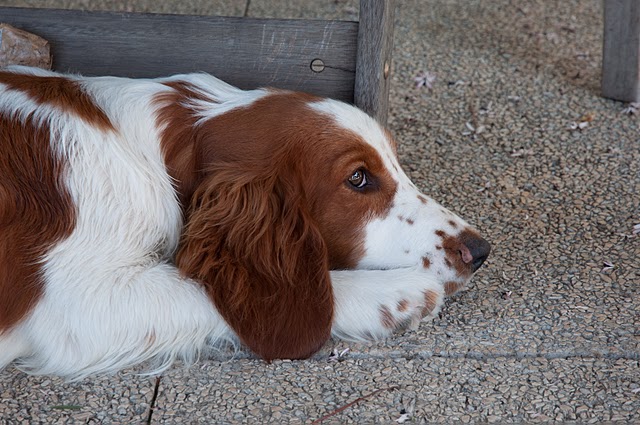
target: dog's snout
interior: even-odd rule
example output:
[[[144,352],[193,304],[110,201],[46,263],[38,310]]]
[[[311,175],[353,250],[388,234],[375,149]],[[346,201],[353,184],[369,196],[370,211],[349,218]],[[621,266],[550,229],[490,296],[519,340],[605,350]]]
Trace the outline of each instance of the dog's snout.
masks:
[[[480,268],[490,254],[491,246],[486,240],[479,236],[470,232],[464,232],[461,236],[461,243],[460,252],[463,260],[466,264],[470,264],[473,272]]]

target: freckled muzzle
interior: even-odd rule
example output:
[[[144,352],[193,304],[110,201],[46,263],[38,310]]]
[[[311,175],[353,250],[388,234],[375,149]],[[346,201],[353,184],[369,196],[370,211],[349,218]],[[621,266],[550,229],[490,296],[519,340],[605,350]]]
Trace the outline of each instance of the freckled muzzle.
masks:
[[[491,248],[490,244],[473,230],[466,229],[456,236],[449,236],[442,232],[435,232],[444,239],[442,245],[446,252],[447,264],[456,269],[459,276],[469,276],[480,268],[490,254]]]

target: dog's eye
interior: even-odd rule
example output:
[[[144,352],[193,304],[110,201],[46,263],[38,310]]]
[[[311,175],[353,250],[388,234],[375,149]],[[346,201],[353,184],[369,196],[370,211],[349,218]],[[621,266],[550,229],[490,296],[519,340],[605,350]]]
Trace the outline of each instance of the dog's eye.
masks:
[[[368,183],[366,174],[364,170],[362,169],[358,169],[350,176],[348,180],[349,184],[355,188],[360,189],[364,188],[367,184]]]

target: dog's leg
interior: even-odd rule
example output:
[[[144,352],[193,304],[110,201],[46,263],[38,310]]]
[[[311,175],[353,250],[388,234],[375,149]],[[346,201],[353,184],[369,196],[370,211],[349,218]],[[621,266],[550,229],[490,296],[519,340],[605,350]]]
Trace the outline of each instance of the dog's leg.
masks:
[[[59,275],[50,270],[46,293],[21,327],[33,350],[33,355],[17,360],[18,367],[28,372],[40,374],[51,374],[72,378],[78,378],[94,373],[113,372],[150,360],[152,370],[157,372],[167,367],[175,360],[195,361],[202,352],[211,346],[226,341],[233,342],[234,336],[201,287],[192,281],[183,279],[173,265],[161,263],[141,268],[129,267],[119,271],[83,273],[84,280],[63,277],[66,270],[60,269]]]
[[[2,370],[14,360],[22,356],[28,355],[30,351],[27,343],[21,338],[19,330],[14,329],[0,335],[0,371]]]
[[[416,328],[422,320],[432,319],[438,312],[443,302],[444,288],[435,280],[433,275],[418,267],[413,268],[386,270],[357,270],[331,271],[335,302],[335,314],[332,334],[337,337],[350,340],[367,340],[383,338],[389,335],[395,330],[403,328]]]

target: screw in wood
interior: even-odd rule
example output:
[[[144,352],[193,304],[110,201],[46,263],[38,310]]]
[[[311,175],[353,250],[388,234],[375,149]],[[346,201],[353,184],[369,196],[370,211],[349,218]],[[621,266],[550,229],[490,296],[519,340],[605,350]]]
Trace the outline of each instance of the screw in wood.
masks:
[[[325,64],[324,63],[321,59],[314,59],[311,63],[311,65],[310,66],[312,71],[318,73],[322,72],[325,68]]]

